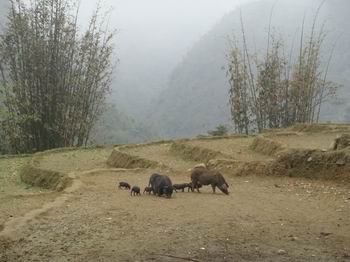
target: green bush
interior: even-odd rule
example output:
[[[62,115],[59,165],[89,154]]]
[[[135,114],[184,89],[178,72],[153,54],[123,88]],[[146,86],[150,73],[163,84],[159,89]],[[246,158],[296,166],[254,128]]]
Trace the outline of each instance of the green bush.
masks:
[[[208,132],[209,135],[214,136],[223,136],[227,134],[228,132],[228,128],[224,125],[220,125],[216,127],[215,130],[209,131]]]

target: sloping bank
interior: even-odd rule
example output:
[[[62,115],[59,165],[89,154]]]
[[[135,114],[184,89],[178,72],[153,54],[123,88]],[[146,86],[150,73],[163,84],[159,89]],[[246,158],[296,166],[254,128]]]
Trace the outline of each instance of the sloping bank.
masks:
[[[350,182],[350,148],[346,148],[346,149],[331,151],[314,150],[296,149],[289,149],[281,153],[279,157],[274,161],[271,162],[267,167],[266,173],[268,174],[312,178],[318,178],[332,180],[338,180],[346,182]]]
[[[230,156],[218,151],[188,144],[187,141],[180,141],[178,142],[174,142],[171,147],[170,150],[173,154],[185,160],[200,162],[204,163],[208,168],[215,169],[220,171],[228,175],[239,176],[243,176],[255,174],[260,174],[265,167],[265,163],[258,161],[249,162],[241,161],[234,159]]]
[[[264,154],[277,157],[276,159],[266,164],[265,167],[260,170],[261,174],[286,176],[295,177],[302,177],[316,179],[338,180],[339,181],[350,182],[350,158],[349,135],[344,134],[335,139],[334,145],[330,150],[308,149],[293,149],[287,148],[287,146],[268,138],[261,136],[258,137],[252,142],[251,149]]]
[[[107,161],[107,165],[110,167],[117,168],[124,168],[128,169],[139,168],[153,168],[158,166],[157,162],[146,159],[133,155],[126,153],[121,151],[121,148],[117,147],[118,148],[114,148],[112,152]]]
[[[73,181],[73,179],[69,174],[48,169],[41,168],[40,163],[43,157],[49,154],[67,152],[77,150],[77,148],[72,147],[70,148],[63,148],[53,149],[42,152],[35,153],[32,157],[28,164],[21,169],[20,174],[21,181],[32,186],[38,187],[50,190],[62,191],[71,185]],[[89,146],[85,149],[91,149]]]
[[[29,164],[23,167],[20,173],[20,177],[23,182],[32,186],[39,187],[46,189],[59,191],[63,190],[71,184],[72,180],[67,174],[55,171],[39,168]]]
[[[170,151],[175,155],[176,155],[185,160],[197,161],[206,163],[213,159],[221,158],[224,159],[230,159],[230,156],[228,156],[218,151],[216,151],[209,149],[201,147],[189,145],[186,141],[178,141],[180,142],[175,142],[171,144]]]

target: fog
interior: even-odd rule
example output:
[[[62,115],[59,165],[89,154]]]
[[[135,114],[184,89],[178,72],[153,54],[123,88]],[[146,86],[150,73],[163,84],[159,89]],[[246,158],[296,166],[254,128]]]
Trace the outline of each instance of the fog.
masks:
[[[287,48],[291,48],[294,36],[298,36],[303,18],[305,16],[306,31],[310,30],[313,18],[321,0],[153,0],[101,0],[101,13],[109,23],[110,29],[116,29],[114,60],[115,68],[112,84],[112,92],[107,98],[107,104],[115,106],[111,111],[107,111],[97,125],[97,143],[115,143],[136,142],[159,138],[183,137],[194,136],[223,124],[229,125],[231,118],[228,102],[228,83],[225,73],[227,61],[225,56],[228,50],[227,37],[233,34],[240,35],[241,31],[238,8],[242,7],[249,49],[259,52],[266,49],[267,30],[272,6],[276,5],[272,17],[272,30],[285,39]],[[326,58],[335,41],[339,38],[329,73],[330,78],[341,86],[338,99],[324,106],[322,120],[341,122],[350,119],[349,87],[350,59],[349,45],[350,41],[350,27],[348,15],[350,11],[350,0],[327,0],[322,8],[317,26],[326,21],[325,29],[328,36],[323,53]],[[80,0],[80,10],[79,17],[81,29],[85,28],[99,1]],[[8,0],[0,0],[0,6]],[[5,20],[3,15],[0,22]]]
[[[222,23],[223,19],[230,20],[230,16],[238,16],[232,11],[242,6],[244,19],[247,24],[249,43],[258,49],[265,48],[267,30],[271,8],[275,3],[276,7],[272,19],[272,27],[287,38],[289,43],[300,27],[303,14],[305,14],[308,27],[320,2],[319,0],[306,1],[302,0],[293,1],[283,0],[278,1],[270,0],[221,0],[217,1],[209,0],[190,1],[186,0],[157,0],[143,1],[139,0],[123,1],[103,1],[104,9],[112,8],[110,15],[110,27],[117,29],[115,54],[119,61],[117,64],[112,85],[113,91],[108,101],[116,106],[116,108],[141,123],[151,125],[147,128],[158,129],[162,124],[167,126],[163,137],[173,137],[177,134],[181,136],[191,136],[221,123],[229,121],[230,117],[227,111],[227,103],[225,99],[227,92],[227,81],[224,71],[217,72],[226,65],[225,58],[224,38],[240,29],[236,24]],[[208,115],[210,110],[202,108],[203,116],[196,112],[181,111],[180,101],[184,101],[187,92],[190,97],[189,101],[193,100],[193,95],[187,86],[211,90],[204,94],[213,93],[213,103],[207,107],[217,108],[217,113],[205,120],[204,115]],[[332,32],[331,38],[346,32],[347,28],[336,28],[331,26],[345,23],[339,22],[349,6],[341,0],[327,1],[322,10],[321,18],[332,25],[326,29]],[[213,74],[205,76],[193,71],[191,76],[187,78],[182,62],[189,68],[195,68],[198,62],[206,64],[205,58],[215,57],[215,66],[205,65],[202,69],[205,74]],[[97,3],[82,0],[81,20],[86,21]],[[183,124],[182,114],[188,115],[189,124],[185,132],[169,131]],[[167,110],[168,99],[173,100],[180,108]],[[336,64],[340,65],[346,56],[342,57],[341,52],[335,53]],[[327,122],[334,118],[334,110],[330,109],[325,113]],[[169,90],[175,88],[184,90],[169,95]],[[335,14],[334,10],[343,10],[338,18]],[[198,115],[196,127],[191,124]],[[344,117],[339,115],[335,120],[340,121]],[[209,56],[202,53],[209,51],[213,52]],[[217,88],[219,93],[215,91],[214,83],[218,84]],[[211,83],[207,78],[218,79]],[[213,34],[207,39],[205,34]],[[154,114],[164,114],[154,118]],[[177,120],[168,123],[167,119]],[[215,97],[221,92],[221,98]],[[178,69],[184,73],[177,74]],[[181,83],[180,78],[186,80]],[[250,8],[248,3],[253,3]]]
[[[165,88],[170,73],[186,54],[190,48],[226,14],[242,4],[253,1],[251,0],[195,0],[191,1],[185,0],[121,0],[117,1],[103,1],[103,10],[111,9],[110,18],[111,27],[117,29],[115,54],[119,61],[116,67],[112,99],[119,109],[123,110],[139,121],[144,117],[140,115],[158,93]],[[81,0],[81,21],[88,21],[89,17],[96,5],[93,1]]]
[[[117,47],[116,51],[117,55],[120,60],[120,70],[129,63],[136,67],[141,66],[136,61],[148,58],[150,63],[156,64],[160,61],[167,61],[171,67],[178,63],[187,50],[223,16],[241,4],[253,1],[251,0],[198,0],[194,1],[182,0],[150,0],[146,1],[136,0],[121,0],[117,1],[103,1],[103,6],[105,10],[111,8],[111,15],[110,19],[111,27],[117,29],[118,32],[116,38]],[[92,11],[97,4],[92,1],[82,0],[81,5],[81,17],[82,21],[87,21]]]

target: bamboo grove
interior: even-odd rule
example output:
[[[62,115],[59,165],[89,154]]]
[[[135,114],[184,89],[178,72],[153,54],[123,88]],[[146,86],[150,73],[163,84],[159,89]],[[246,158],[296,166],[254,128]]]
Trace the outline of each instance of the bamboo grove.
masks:
[[[106,95],[110,92],[111,75],[113,67],[111,61],[113,49],[112,41],[113,35],[104,21],[100,19],[100,11],[98,7],[92,16],[87,29],[84,33],[79,32],[77,20],[79,7],[75,3],[68,0],[33,0],[29,2],[20,0],[12,0],[6,29],[0,40],[0,87],[2,87],[4,112],[1,119],[2,135],[6,137],[8,152],[13,153],[33,152],[52,148],[87,145],[92,128],[102,111]]]
[[[311,123],[318,122],[320,118],[321,107],[327,98],[336,94],[337,85],[327,80],[327,75],[333,51],[331,51],[326,63],[322,63],[321,50],[326,36],[323,29],[316,30],[317,15],[322,5],[321,4],[314,18],[310,35],[306,36],[304,31],[304,20],[300,40],[299,53],[295,55],[292,47],[290,52],[286,52],[286,48],[283,39],[271,33],[269,28],[268,37],[267,52],[262,57],[255,53],[249,53],[242,15],[240,19],[242,36],[240,42],[236,38],[230,40],[230,49],[228,55],[228,68],[227,73],[229,84],[229,101],[231,108],[231,116],[237,133],[261,132],[264,128],[276,128],[287,127],[295,123]]]

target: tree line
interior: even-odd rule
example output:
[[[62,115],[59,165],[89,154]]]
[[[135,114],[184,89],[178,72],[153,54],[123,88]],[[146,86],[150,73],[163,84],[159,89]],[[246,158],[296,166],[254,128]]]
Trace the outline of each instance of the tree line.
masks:
[[[305,20],[303,20],[298,49],[294,50],[294,42],[290,51],[286,51],[286,47],[282,38],[271,32],[271,18],[268,32],[267,49],[265,54],[249,53],[242,12],[240,16],[241,36],[230,39],[230,49],[228,55],[228,66],[227,75],[229,83],[229,98],[232,120],[238,133],[260,132],[266,128],[280,128],[287,127],[296,123],[319,123],[322,104],[331,96],[336,95],[337,85],[327,80],[327,76],[333,51],[329,55],[325,64],[322,60],[321,53],[326,34],[322,25],[320,29],[317,28],[317,19],[324,0],[318,8],[314,17],[310,34],[305,34]]]
[[[90,19],[86,32],[81,32],[78,25],[79,6],[76,2],[68,0],[11,0],[5,29],[0,38],[0,137],[2,142],[0,150],[11,153],[25,153],[45,150],[51,148],[87,145],[94,124],[102,112],[105,99],[110,90],[111,78],[113,66],[112,61],[114,32],[110,31],[99,6]]]

